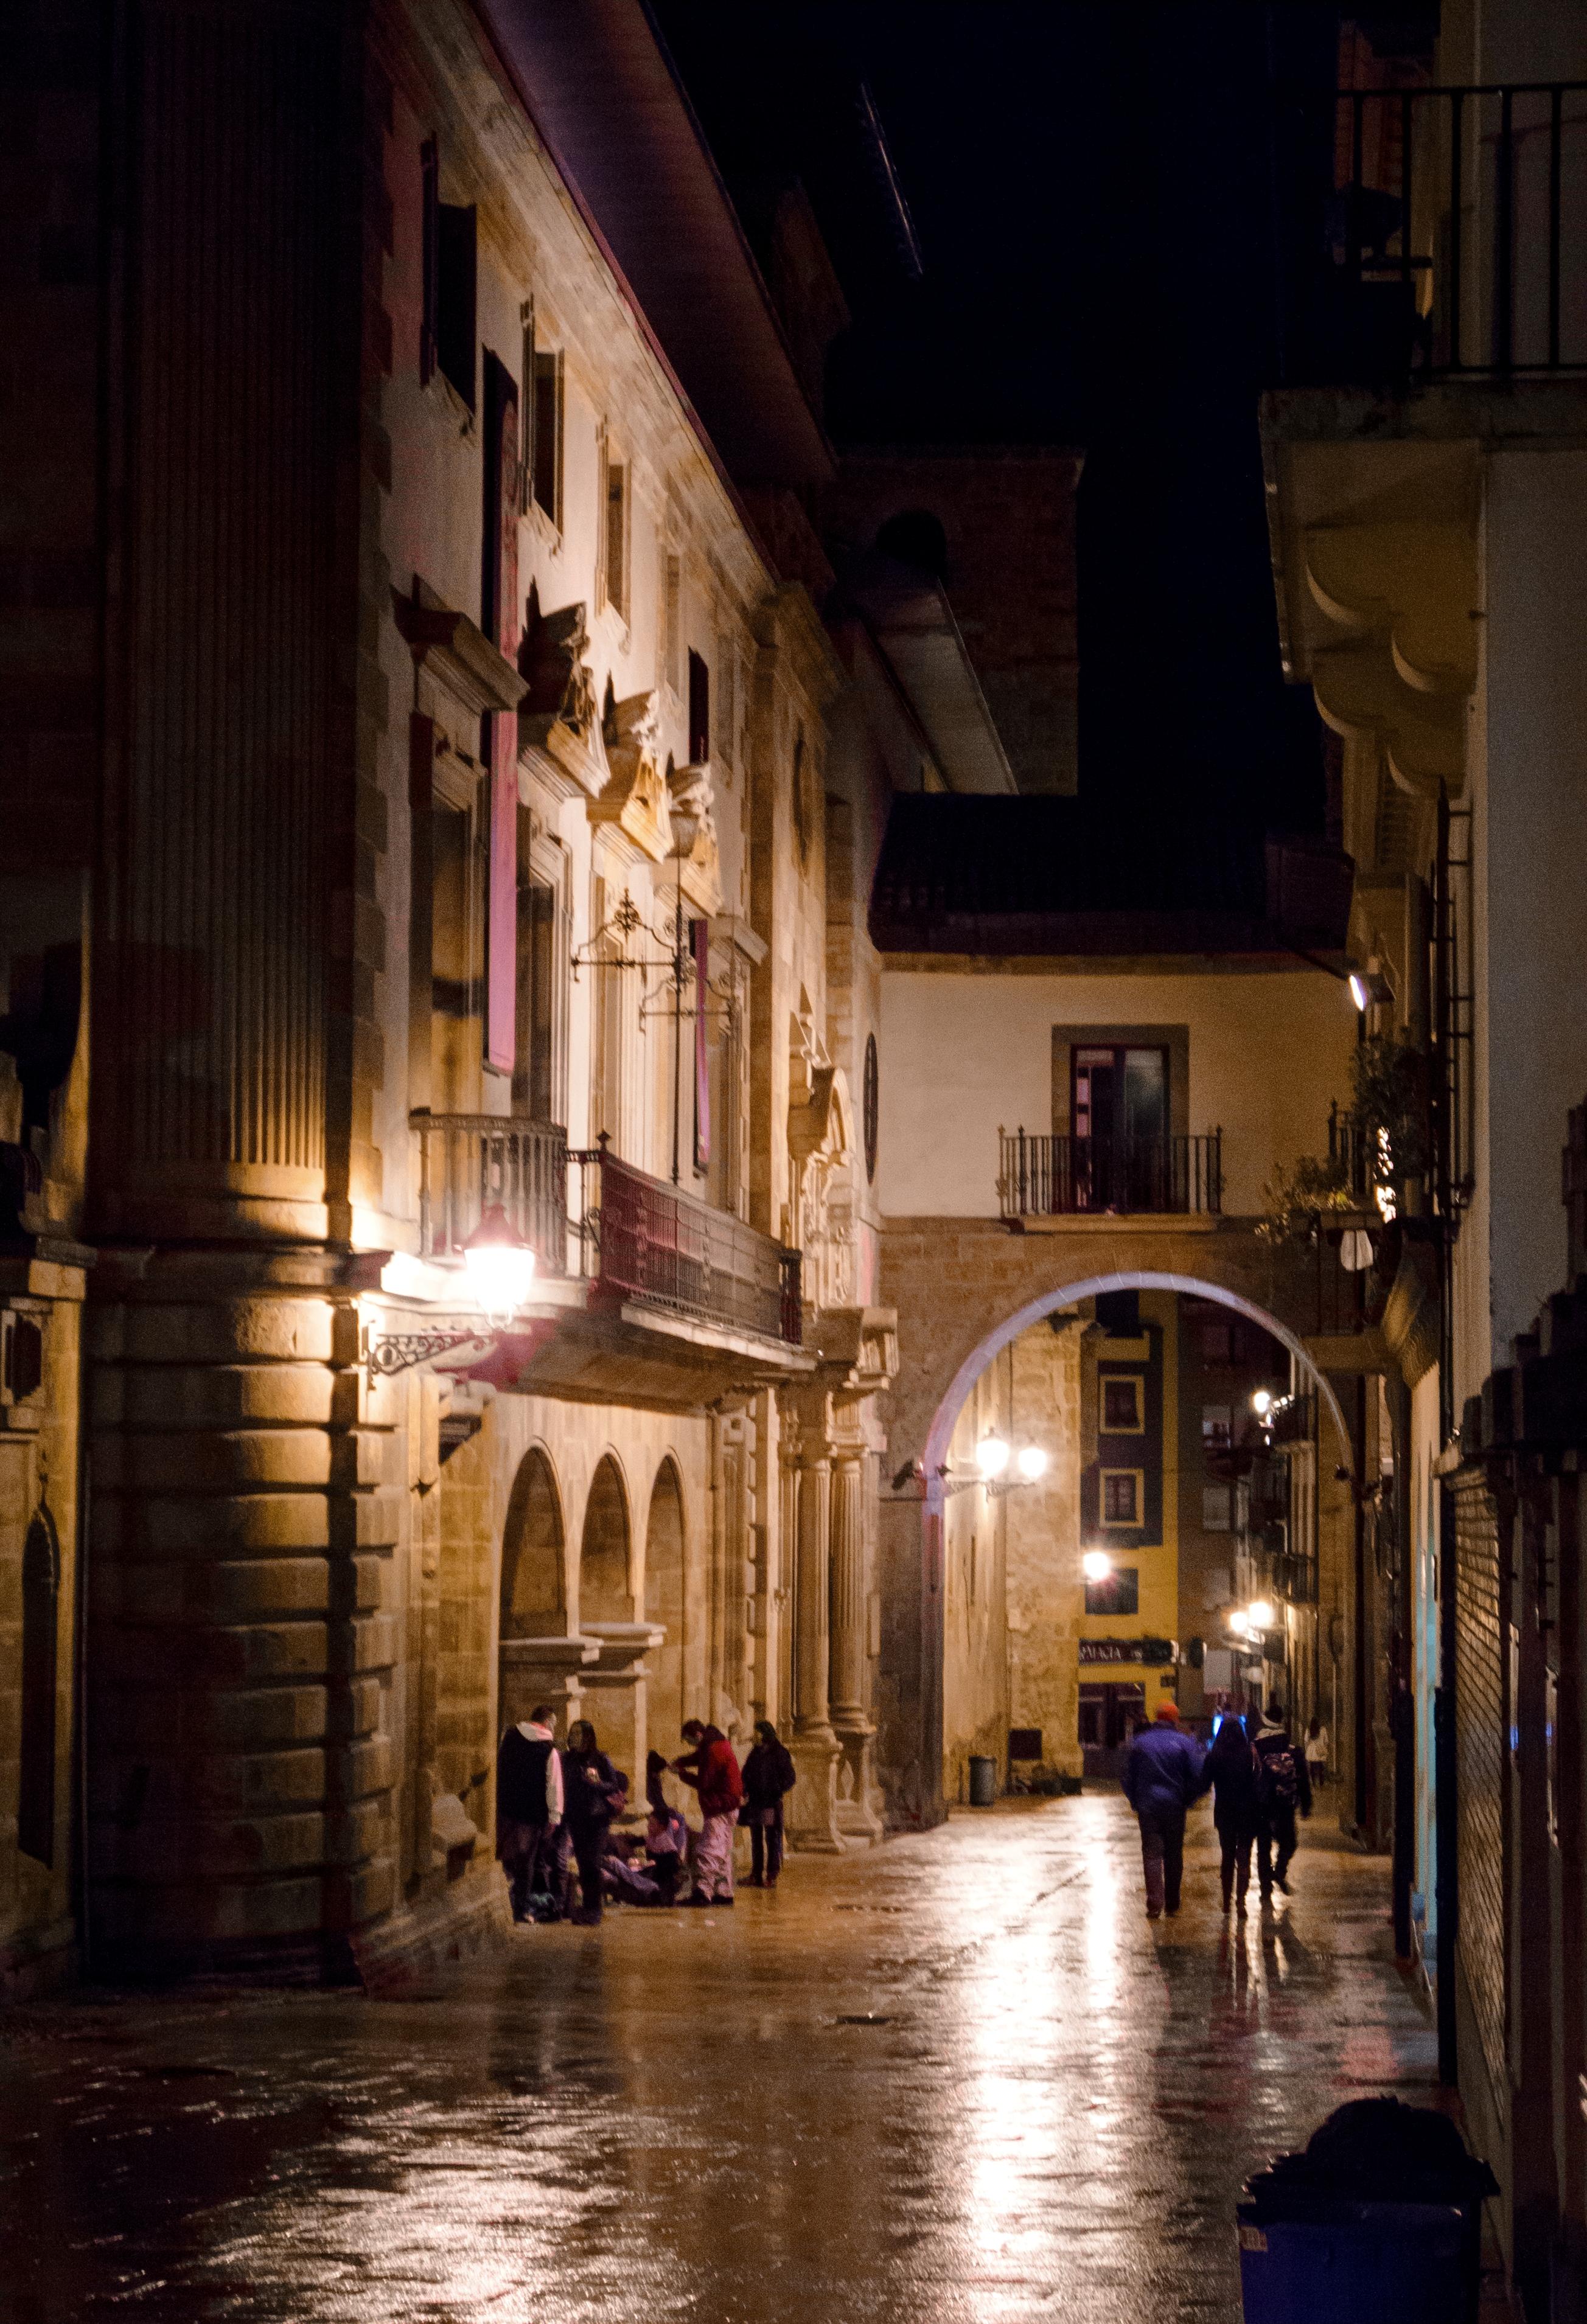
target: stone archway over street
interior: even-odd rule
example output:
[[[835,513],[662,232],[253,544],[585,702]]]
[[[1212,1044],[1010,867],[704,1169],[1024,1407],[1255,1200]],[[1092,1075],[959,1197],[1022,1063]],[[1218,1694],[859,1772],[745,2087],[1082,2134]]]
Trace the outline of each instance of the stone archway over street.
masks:
[[[1271,1333],[1312,1374],[1344,1466],[1355,1465],[1350,1434],[1333,1389],[1314,1362],[1305,1342],[1315,1315],[1313,1288],[1303,1263],[1259,1239],[1251,1224],[1231,1222],[1140,1225],[1124,1218],[1038,1233],[1012,1233],[999,1222],[950,1219],[895,1222],[883,1241],[882,1295],[899,1318],[899,1367],[887,1406],[890,1473],[918,1461],[924,1481],[890,1489],[884,1477],[881,1533],[885,1615],[879,1689],[878,1768],[894,1826],[933,1822],[940,1817],[943,1697],[942,1468],[956,1420],[974,1381],[998,1351],[1047,1314],[1103,1292],[1130,1288],[1176,1292],[1227,1305]]]

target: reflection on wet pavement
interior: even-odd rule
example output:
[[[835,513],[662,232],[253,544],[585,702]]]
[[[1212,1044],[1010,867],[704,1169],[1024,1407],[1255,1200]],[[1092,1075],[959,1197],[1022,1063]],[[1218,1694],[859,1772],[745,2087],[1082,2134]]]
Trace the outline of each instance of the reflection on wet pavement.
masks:
[[[251,1994],[125,2001],[97,1995],[11,2012],[0,2106],[0,2312],[13,2324],[156,2318],[160,2324],[383,2324],[392,2318],[698,2324],[989,2324],[1035,2317],[1125,2324],[1239,2317],[1232,2203],[1247,2172],[1347,2098],[1388,2088],[1425,2101],[1434,2080],[1434,2036],[1390,1958],[1385,1864],[1348,1852],[1315,1824],[1278,1914],[1223,1927],[1206,1812],[1195,1820],[1183,1915],[1153,1928],[1143,1915],[1133,1820],[1115,1795],[958,1813],[946,1829],[843,1861],[796,1860],[773,1895],[744,1894],[734,1913],[614,1914],[600,1930],[526,1929],[456,1984],[404,2000]]]

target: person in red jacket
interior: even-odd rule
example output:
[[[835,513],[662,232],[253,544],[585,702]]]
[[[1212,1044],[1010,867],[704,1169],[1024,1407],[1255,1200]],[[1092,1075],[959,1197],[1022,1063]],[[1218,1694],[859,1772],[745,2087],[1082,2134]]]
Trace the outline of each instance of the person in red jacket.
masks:
[[[734,1904],[733,1868],[734,1831],[743,1794],[740,1766],[729,1742],[719,1729],[693,1719],[684,1723],[681,1736],[693,1748],[673,1763],[674,1772],[698,1793],[703,1824],[696,1843],[693,1890],[688,1903],[699,1906]]]

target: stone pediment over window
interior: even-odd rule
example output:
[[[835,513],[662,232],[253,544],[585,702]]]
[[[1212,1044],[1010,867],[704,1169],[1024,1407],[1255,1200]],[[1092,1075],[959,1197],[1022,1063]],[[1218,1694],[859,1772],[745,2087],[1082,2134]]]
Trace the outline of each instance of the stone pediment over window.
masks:
[[[435,592],[416,575],[411,595],[392,590],[395,623],[419,666],[469,715],[514,710],[524,692],[524,679],[469,617],[446,605]]]
[[[668,855],[673,844],[671,809],[666,779],[658,761],[658,715],[654,691],[648,691],[614,701],[609,687],[604,724],[607,780],[587,810],[594,823],[617,825],[651,861],[660,862]]]
[[[580,601],[542,614],[535,587],[531,589],[519,661],[526,688],[519,711],[520,755],[539,759],[542,768],[560,774],[593,798],[605,787],[609,772],[593,673],[588,659],[590,647],[586,604]]]
[[[667,776],[671,830],[670,855],[678,862],[682,892],[702,916],[708,918],[719,912],[721,902],[719,855],[714,816],[713,784],[709,764],[701,763],[678,768],[669,765]]]

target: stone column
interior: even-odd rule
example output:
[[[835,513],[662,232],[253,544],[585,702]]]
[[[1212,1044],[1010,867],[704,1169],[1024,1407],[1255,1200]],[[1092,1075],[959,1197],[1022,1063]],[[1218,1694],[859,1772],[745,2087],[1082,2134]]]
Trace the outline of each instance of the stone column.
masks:
[[[830,1570],[831,1721],[841,1756],[836,1784],[836,1817],[839,1831],[847,1839],[870,1840],[881,1835],[872,1795],[871,1756],[874,1729],[867,1715],[865,1697],[866,1605],[869,1561],[865,1521],[863,1445],[839,1446],[831,1474],[831,1566]]]
[[[840,1751],[829,1714],[830,1633],[830,1529],[831,1446],[823,1412],[801,1415],[795,1485],[794,1611],[795,1642],[792,1751],[799,1780],[787,1805],[788,1830],[798,1847],[835,1853],[843,1847],[836,1817],[836,1772]]]

